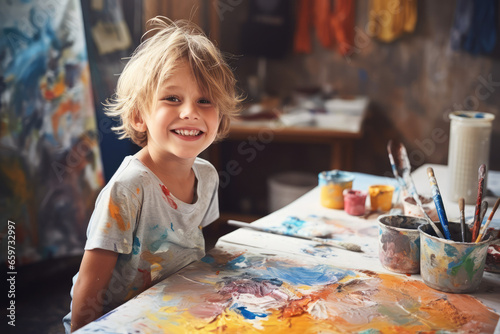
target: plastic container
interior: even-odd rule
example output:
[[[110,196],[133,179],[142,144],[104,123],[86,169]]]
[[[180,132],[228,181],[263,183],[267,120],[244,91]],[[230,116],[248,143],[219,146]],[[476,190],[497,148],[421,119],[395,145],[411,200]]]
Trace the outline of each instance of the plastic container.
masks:
[[[287,172],[271,176],[267,181],[268,185],[269,199],[268,204],[270,212],[273,212],[289,204],[311,190],[316,186],[317,182],[315,175],[299,172]]]
[[[448,160],[449,178],[449,183],[450,189],[446,193],[451,200],[457,202],[460,197],[464,198],[466,204],[474,204],[477,198],[478,176],[478,169],[481,164],[485,164],[488,171],[489,164],[490,144],[492,128],[492,123],[495,117],[493,114],[481,112],[472,112],[458,111],[450,114],[450,134]],[[485,190],[487,185],[485,180]]]

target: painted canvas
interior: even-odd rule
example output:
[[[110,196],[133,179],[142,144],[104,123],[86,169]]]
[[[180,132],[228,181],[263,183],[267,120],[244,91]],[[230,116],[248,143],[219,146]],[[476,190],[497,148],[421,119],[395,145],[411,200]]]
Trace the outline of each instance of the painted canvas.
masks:
[[[96,321],[81,329],[79,333],[105,332],[110,333],[150,333],[154,332],[173,333],[219,332],[240,333],[371,333],[431,332],[436,331],[445,333],[466,332],[492,333],[500,316],[470,295],[448,294],[433,290],[420,281],[405,276],[379,273],[373,271],[344,269],[300,257],[294,258],[276,254],[263,253],[243,247],[218,245],[209,255],[156,285],[142,294]]]
[[[84,244],[86,227],[97,195],[103,184],[101,161],[98,145],[100,137],[96,127],[84,33],[82,14],[79,0],[34,0],[16,1],[0,0],[0,97],[1,105],[0,140],[0,233],[5,236],[9,220],[15,224],[16,250],[17,264],[24,264],[45,259],[81,253]],[[8,253],[2,250],[2,256]]]

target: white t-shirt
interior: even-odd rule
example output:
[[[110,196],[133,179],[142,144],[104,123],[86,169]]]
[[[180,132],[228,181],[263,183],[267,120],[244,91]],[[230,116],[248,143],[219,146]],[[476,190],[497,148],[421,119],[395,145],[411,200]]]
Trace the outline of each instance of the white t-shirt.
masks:
[[[117,261],[108,289],[102,297],[104,312],[108,312],[168,276],[172,274],[194,261],[201,259],[205,254],[205,244],[201,228],[211,223],[219,217],[217,190],[218,186],[218,176],[214,167],[207,161],[197,157],[192,167],[196,178],[195,200],[193,204],[184,203],[173,196],[154,173],[133,156],[127,156],[114,175],[98,196],[95,208],[90,220],[87,232],[86,250],[99,248],[119,253]],[[72,279],[75,283],[78,274]]]

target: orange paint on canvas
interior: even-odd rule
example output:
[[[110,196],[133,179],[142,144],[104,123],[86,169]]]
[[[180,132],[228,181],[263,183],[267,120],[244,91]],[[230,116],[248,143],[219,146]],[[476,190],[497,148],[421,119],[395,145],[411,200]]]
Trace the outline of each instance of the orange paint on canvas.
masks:
[[[54,114],[52,116],[52,124],[54,136],[57,138],[57,134],[59,123],[60,118],[65,114],[68,112],[75,113],[79,111],[80,111],[81,107],[79,103],[75,102],[71,99],[68,100],[60,103],[58,108]]]

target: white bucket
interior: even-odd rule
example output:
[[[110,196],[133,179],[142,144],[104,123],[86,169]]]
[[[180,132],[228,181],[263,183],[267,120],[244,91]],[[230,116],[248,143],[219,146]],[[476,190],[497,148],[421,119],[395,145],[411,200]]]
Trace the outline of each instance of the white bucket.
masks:
[[[317,177],[316,175],[299,172],[285,172],[269,177],[267,181],[268,187],[268,201],[269,211],[273,212],[289,204],[312,189],[317,185]]]

